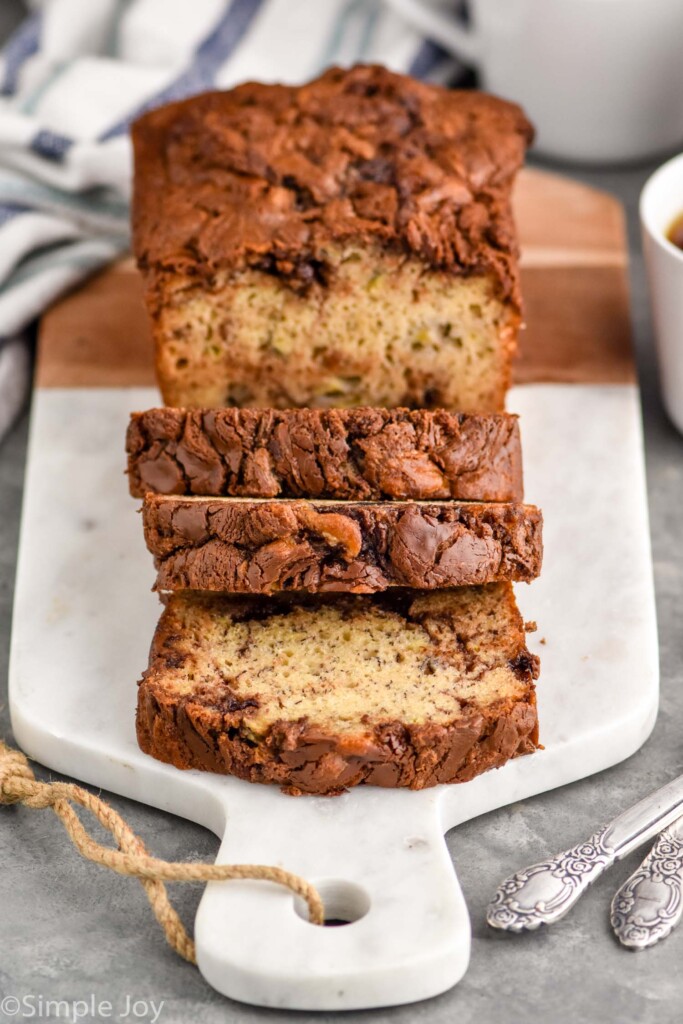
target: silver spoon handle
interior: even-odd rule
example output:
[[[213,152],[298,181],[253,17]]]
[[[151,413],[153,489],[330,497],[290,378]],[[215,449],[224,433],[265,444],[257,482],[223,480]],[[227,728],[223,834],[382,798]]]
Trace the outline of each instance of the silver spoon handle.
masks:
[[[635,950],[640,950],[650,947],[668,936],[678,923],[683,913],[683,818],[679,820],[661,833],[650,852],[639,867],[620,888],[614,897],[611,908],[611,924],[618,939],[625,946]]]
[[[617,853],[605,838],[610,826],[606,826],[584,842],[556,856],[527,868],[510,877],[501,884],[488,908],[487,921],[492,927],[517,932],[537,929],[540,925],[554,923],[566,913],[600,874],[614,862]]]
[[[625,811],[583,843],[545,861],[527,868],[504,881],[497,891],[488,909],[487,920],[492,927],[517,932],[536,929],[541,925],[554,923],[568,911],[597,877],[617,860],[646,842],[681,816],[683,809],[683,776],[680,776]]]

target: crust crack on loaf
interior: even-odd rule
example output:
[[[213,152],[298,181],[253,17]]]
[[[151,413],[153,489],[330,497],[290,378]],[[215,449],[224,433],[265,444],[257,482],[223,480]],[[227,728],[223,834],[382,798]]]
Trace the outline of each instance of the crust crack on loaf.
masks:
[[[142,750],[181,769],[196,768],[235,775],[254,782],[281,784],[289,793],[333,794],[360,783],[418,788],[467,780],[537,746],[537,720],[534,684],[539,660],[526,649],[523,623],[509,583],[434,592],[397,591],[371,596],[247,598],[190,593],[172,594],[155,633],[148,666],[139,688],[137,729]]]
[[[359,66],[347,71],[332,69],[302,88],[249,83],[228,92],[209,93],[147,113],[135,125],[134,249],[143,274],[156,347],[158,375],[165,403],[180,406],[410,406],[484,413],[503,409],[520,317],[516,238],[510,210],[510,188],[533,132],[519,107],[473,91],[455,91],[421,83],[378,67]]]

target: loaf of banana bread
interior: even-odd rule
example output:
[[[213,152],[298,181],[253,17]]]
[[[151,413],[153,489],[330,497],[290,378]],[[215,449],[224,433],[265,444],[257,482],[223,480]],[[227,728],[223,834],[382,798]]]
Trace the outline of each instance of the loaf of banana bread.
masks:
[[[406,406],[485,412],[502,410],[520,321],[517,244],[510,206],[511,186],[533,132],[519,107],[476,91],[455,91],[419,82],[374,65],[333,69],[304,87],[248,83],[229,91],[207,93],[148,112],[133,125],[134,160],[133,247],[146,284],[146,299],[154,334],[159,383],[166,405],[193,407]]]
[[[147,492],[184,495],[323,498],[345,500],[414,499],[456,499],[484,501],[521,500],[523,495],[521,449],[517,416],[502,414],[482,416],[420,410],[353,409],[317,410],[229,409],[193,410],[162,408],[132,414],[127,434],[128,472],[131,493],[140,498]]]
[[[187,593],[171,595],[154,636],[148,668],[138,689],[137,734],[142,751],[182,769],[195,768],[234,775],[255,782],[280,784],[288,793],[335,794],[359,784],[416,789],[467,780],[537,747],[537,722],[534,680],[538,674],[538,659],[527,651],[523,624],[509,583],[425,593],[396,590],[378,595],[243,597]]]
[[[542,515],[536,507],[513,503],[407,502],[349,502],[160,496],[148,493],[142,509],[146,546],[155,557],[158,590],[196,590],[267,594],[283,590],[302,590],[312,593],[331,591],[370,593],[397,586],[430,589],[509,580],[529,581],[539,575],[542,556]]]

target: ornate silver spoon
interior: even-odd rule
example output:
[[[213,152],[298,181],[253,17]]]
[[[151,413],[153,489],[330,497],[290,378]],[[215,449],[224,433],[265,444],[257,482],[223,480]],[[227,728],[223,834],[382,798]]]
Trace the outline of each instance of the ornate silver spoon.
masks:
[[[640,866],[619,889],[612,902],[611,913],[611,924],[620,942],[632,950],[643,950],[666,938],[679,922],[683,913],[683,818],[679,818],[659,835],[652,849]]]
[[[520,871],[503,882],[488,907],[487,920],[492,927],[517,932],[537,929],[540,925],[554,923],[567,913],[594,880],[615,862],[646,842],[679,817],[683,811],[683,775],[653,793],[600,829],[584,842],[558,855]]]

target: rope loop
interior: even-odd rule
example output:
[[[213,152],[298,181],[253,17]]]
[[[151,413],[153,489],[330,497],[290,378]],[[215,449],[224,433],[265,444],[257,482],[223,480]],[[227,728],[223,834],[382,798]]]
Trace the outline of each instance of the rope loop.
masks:
[[[112,807],[100,798],[75,784],[58,782],[47,783],[37,780],[25,755],[0,741],[0,805],[20,804],[35,809],[51,808],[62,822],[70,839],[82,856],[119,874],[138,879],[144,888],[152,910],[170,945],[182,958],[196,964],[196,952],[194,944],[169,900],[165,882],[199,882],[251,879],[269,881],[287,888],[307,903],[311,924],[324,925],[324,905],[315,887],[302,878],[277,867],[266,865],[239,865],[168,862],[150,856],[143,842]],[[90,836],[73,805],[86,809],[109,831],[116,843],[116,848],[103,845]]]

